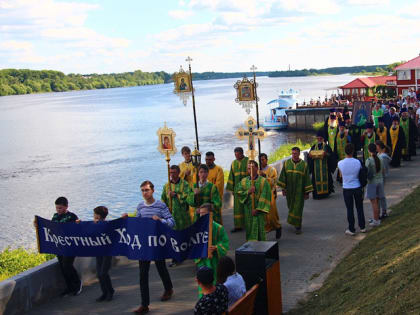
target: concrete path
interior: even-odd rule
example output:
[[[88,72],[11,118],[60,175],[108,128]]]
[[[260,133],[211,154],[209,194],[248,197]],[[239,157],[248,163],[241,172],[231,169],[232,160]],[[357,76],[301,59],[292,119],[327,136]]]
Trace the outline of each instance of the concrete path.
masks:
[[[278,201],[279,212],[283,227],[283,235],[279,243],[283,300],[283,311],[285,312],[296,306],[297,302],[305,297],[306,293],[318,288],[335,265],[343,257],[363,238],[364,234],[359,233],[354,237],[347,236],[343,233],[347,227],[346,212],[342,196],[342,189],[336,184],[336,193],[326,200],[308,200],[305,205],[303,224],[303,234],[295,235],[293,227],[286,223],[287,213],[285,198],[279,194]],[[116,293],[113,301],[97,303],[95,299],[100,295],[100,288],[96,281],[86,284],[81,295],[76,297],[56,298],[45,304],[34,308],[29,314],[129,314],[140,305],[139,279],[138,262],[132,261],[125,265],[117,267],[111,271],[112,280]],[[195,267],[191,260],[182,265],[170,270],[175,292],[173,299],[167,302],[160,302],[160,296],[163,292],[163,287],[155,267],[151,265],[150,284],[151,302],[150,309],[153,314],[191,314],[197,298],[197,287],[195,283]],[[401,169],[391,169],[390,177],[386,184],[386,193],[389,205],[395,204],[410,192],[420,181],[420,157],[411,162],[405,162]],[[244,233],[237,233],[233,234],[229,233],[231,249],[228,254],[234,258],[234,250],[245,242]],[[232,209],[223,213],[223,220],[227,231],[232,230]],[[366,221],[373,216],[369,201],[365,201],[365,213]],[[268,240],[274,240],[274,231],[268,235]]]

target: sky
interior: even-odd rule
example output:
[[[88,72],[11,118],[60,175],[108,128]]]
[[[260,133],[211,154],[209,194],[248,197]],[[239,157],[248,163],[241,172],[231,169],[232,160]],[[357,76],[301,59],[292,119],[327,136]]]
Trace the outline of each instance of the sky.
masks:
[[[384,64],[415,58],[420,52],[420,0],[185,0],[18,0],[0,0],[0,68],[52,69],[70,73],[104,73],[132,71],[136,70],[173,72],[186,65],[185,58],[190,55],[193,60],[192,67],[194,72],[214,71],[231,72],[247,71],[254,63],[260,71],[295,69],[361,65]]]

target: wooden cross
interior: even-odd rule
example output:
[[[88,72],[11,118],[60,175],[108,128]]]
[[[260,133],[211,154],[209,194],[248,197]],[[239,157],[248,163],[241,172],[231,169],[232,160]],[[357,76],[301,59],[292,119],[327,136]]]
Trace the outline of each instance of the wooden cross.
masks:
[[[245,120],[245,125],[248,126],[246,130],[241,127],[239,128],[235,134],[238,138],[242,140],[246,138],[248,139],[248,148],[247,155],[250,159],[251,160],[255,160],[256,156],[255,142],[255,138],[262,140],[266,137],[266,133],[262,127],[256,129],[257,124],[255,119],[251,116],[250,115],[246,121]]]

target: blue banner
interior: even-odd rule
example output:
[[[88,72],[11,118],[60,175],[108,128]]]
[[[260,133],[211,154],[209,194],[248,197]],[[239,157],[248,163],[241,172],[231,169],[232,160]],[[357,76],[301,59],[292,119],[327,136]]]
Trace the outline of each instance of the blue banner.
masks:
[[[209,214],[200,218],[189,228],[179,231],[173,230],[159,221],[147,218],[123,218],[95,223],[91,221],[76,223],[58,223],[36,216],[38,238],[40,253],[47,253],[66,256],[93,257],[98,256],[124,256],[133,260],[156,260],[170,258],[180,261],[187,259],[202,258],[207,257],[209,221]]]

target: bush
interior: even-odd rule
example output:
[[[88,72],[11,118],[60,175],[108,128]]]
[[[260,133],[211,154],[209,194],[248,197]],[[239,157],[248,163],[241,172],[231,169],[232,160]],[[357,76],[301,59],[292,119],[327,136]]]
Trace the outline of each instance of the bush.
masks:
[[[13,249],[13,250],[8,247],[4,251],[0,253],[0,281],[4,280],[18,274],[31,268],[41,264],[55,257],[55,255],[49,254],[40,254],[34,251],[24,249],[24,248]]]
[[[324,126],[324,122],[316,122],[312,124],[313,129],[316,131],[317,131],[321,130]]]

